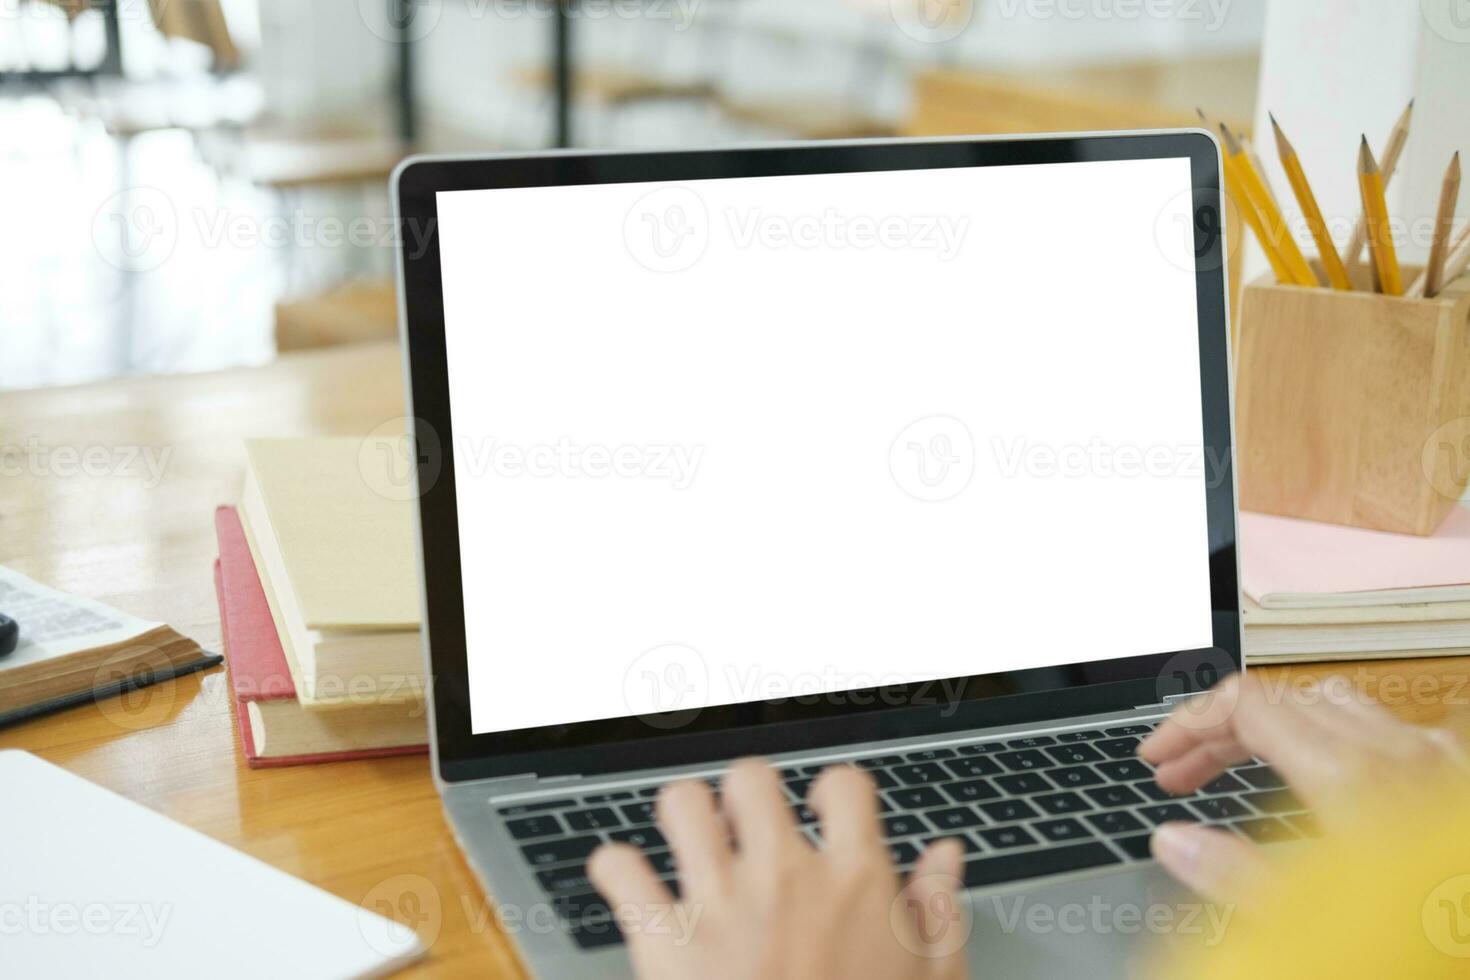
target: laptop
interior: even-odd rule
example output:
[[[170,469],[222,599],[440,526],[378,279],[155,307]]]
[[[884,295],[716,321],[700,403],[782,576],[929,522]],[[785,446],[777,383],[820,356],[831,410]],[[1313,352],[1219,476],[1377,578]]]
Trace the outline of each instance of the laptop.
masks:
[[[1242,667],[1219,149],[1210,133],[1195,132],[844,142],[667,152],[579,152],[406,160],[392,182],[402,233],[399,264],[437,788],[456,836],[531,973],[542,977],[625,976],[630,970],[618,921],[587,880],[585,860],[605,840],[633,842],[676,887],[678,870],[652,812],[658,788],[675,779],[717,780],[732,759],[759,754],[779,769],[801,830],[819,847],[821,826],[804,801],[815,774],[838,762],[866,768],[881,790],[885,838],[900,869],[940,836],[964,842],[970,948],[980,976],[1123,976],[1153,930],[1106,927],[1133,915],[1188,915],[1149,856],[1149,830],[1171,818],[1211,823],[1268,843],[1311,833],[1310,819],[1271,769],[1253,761],[1182,800],[1164,793],[1134,748],[1174,705]],[[1116,909],[1099,928],[1066,929],[1067,909]]]

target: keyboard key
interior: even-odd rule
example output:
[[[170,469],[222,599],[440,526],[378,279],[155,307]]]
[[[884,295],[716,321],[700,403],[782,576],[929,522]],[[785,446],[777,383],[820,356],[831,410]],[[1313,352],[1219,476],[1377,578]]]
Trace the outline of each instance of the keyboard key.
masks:
[[[1199,818],[1181,804],[1175,803],[1168,803],[1141,808],[1138,812],[1152,823],[1158,825],[1172,821],[1199,822]]]
[[[547,892],[568,891],[583,891],[592,887],[584,863],[536,872],[536,876],[538,881]]]
[[[1102,813],[1085,815],[1084,819],[1100,832],[1109,835],[1125,834],[1145,830],[1145,825],[1130,813],[1123,811],[1112,811]]]
[[[1036,810],[1025,801],[1021,800],[1005,800],[996,802],[980,804],[980,809],[993,820],[999,823],[1009,823],[1034,818],[1039,816]]]
[[[1240,802],[1229,796],[1204,798],[1190,803],[1189,807],[1195,811],[1206,820],[1215,821],[1229,820],[1250,815],[1250,810]]]
[[[1194,794],[1175,795],[1169,792],[1158,785],[1156,781],[1151,779],[1145,782],[1134,784],[1133,788],[1149,799],[1159,802],[1166,802],[1190,797]]]
[[[1085,794],[1101,808],[1112,808],[1126,806],[1132,806],[1145,803],[1145,799],[1127,786],[1117,785],[1110,785],[1086,790]]]
[[[991,754],[997,752],[1004,751],[1006,747],[1004,743],[998,742],[986,742],[967,746],[963,746],[958,749],[959,754],[966,755]]]
[[[1244,794],[1241,798],[1263,813],[1277,814],[1307,810],[1307,807],[1290,790],[1284,789],[1270,791]]]
[[[1003,771],[992,758],[981,756],[948,761],[944,763],[945,768],[959,778],[969,778],[999,774]]]
[[[1110,737],[1141,737],[1150,734],[1154,728],[1151,724],[1136,724],[1106,729],[1106,734]]]
[[[1239,779],[1226,772],[1202,787],[1202,792],[1212,795],[1228,793],[1235,793],[1247,791],[1250,787]]]
[[[640,827],[639,828],[612,830],[608,835],[610,840],[623,843],[627,843],[645,850],[651,850],[665,848],[669,845],[659,830],[653,827]]]
[[[1097,764],[1095,768],[1109,779],[1120,782],[1132,782],[1151,779],[1153,775],[1153,770],[1149,765],[1136,758],[1104,762]]]
[[[1292,840],[1298,836],[1297,832],[1280,820],[1273,818],[1260,818],[1240,821],[1231,825],[1234,829],[1258,843],[1271,843]]]
[[[890,838],[910,836],[922,833],[932,833],[932,829],[917,815],[909,814],[883,818],[883,829],[885,838]]]
[[[676,872],[674,857],[672,853],[668,851],[650,853],[647,858],[655,873],[661,876],[672,875]]]
[[[941,831],[955,831],[981,825],[983,821],[972,809],[964,807],[959,807],[927,812],[925,817]]]
[[[803,805],[799,805],[792,808],[793,815],[799,824],[806,825],[817,823],[819,819],[817,814],[809,806]]]
[[[621,801],[633,799],[633,794],[630,792],[620,791],[590,795],[584,798],[584,803],[589,804],[596,804]]]
[[[1082,731],[1065,733],[1056,736],[1059,743],[1072,743],[1100,739],[1104,737],[1104,732],[1097,730],[1086,730]]]
[[[1036,830],[1046,839],[1050,841],[1069,841],[1092,836],[1091,832],[1074,818],[1064,818],[1055,820],[1041,822],[1033,825]]]
[[[946,806],[948,802],[938,791],[930,787],[921,787],[900,789],[891,791],[887,794],[889,799],[899,808],[912,810]]]
[[[828,768],[840,764],[836,763],[825,763],[821,764],[799,767],[798,772],[800,776],[804,778],[813,779],[819,775]]]
[[[856,760],[855,764],[860,768],[868,769],[885,768],[903,764],[904,760],[900,755],[887,755]]]
[[[1032,749],[1056,744],[1056,739],[1051,736],[1032,736],[1013,739],[1008,742],[1009,747],[1013,749]]]
[[[945,840],[956,840],[961,842],[966,854],[979,853],[981,849],[978,843],[969,836],[961,834],[953,834],[928,838],[923,841],[924,846],[928,847]]]
[[[943,748],[937,749],[921,750],[908,753],[905,758],[910,762],[929,762],[953,758],[956,754],[953,749]]]
[[[1104,756],[1087,744],[1072,744],[1049,747],[1045,749],[1046,754],[1062,765],[1077,765],[1094,762],[1102,761]]]
[[[504,807],[497,810],[498,815],[510,817],[519,816],[550,810],[570,808],[576,806],[575,801],[570,799],[557,799],[559,800],[531,802]]]
[[[574,924],[568,931],[572,939],[580,949],[587,950],[622,944],[623,938],[615,919],[595,918]]]
[[[786,788],[793,798],[799,801],[803,801],[807,799],[809,791],[815,780],[808,778],[799,778],[797,779],[789,780],[785,782]]]
[[[1114,838],[1113,842],[1132,858],[1136,860],[1146,860],[1152,858],[1150,842],[1152,835],[1146,834]]]
[[[1135,757],[1139,739],[1131,737],[1103,739],[1092,744],[1102,753],[1112,759],[1129,759]]]
[[[1086,811],[1092,809],[1091,804],[1075,793],[1069,792],[1062,792],[1034,797],[1033,802],[1050,814],[1057,815]]]
[[[537,866],[585,861],[602,842],[595,836],[583,836],[530,844],[522,847],[522,853],[528,862]]]
[[[607,901],[594,891],[562,894],[553,900],[551,904],[558,915],[569,922],[575,923],[587,919],[599,918],[604,919],[610,918],[612,913]]]
[[[604,807],[570,812],[565,815],[566,822],[572,830],[581,832],[618,827],[622,825],[616,813],[610,808]]]
[[[1287,784],[1274,770],[1266,766],[1253,767],[1233,770],[1235,775],[1257,789],[1267,790],[1284,788]]]
[[[978,831],[981,838],[992,847],[998,849],[1009,849],[1038,843],[1037,838],[1023,827],[1017,826],[985,829]]]
[[[1009,770],[1014,772],[1040,769],[1049,767],[1053,764],[1040,751],[1030,750],[1004,752],[997,754],[996,759]]]
[[[1048,771],[1046,775],[1061,789],[1074,789],[1103,783],[1104,779],[1088,766],[1078,766]]]
[[[890,854],[894,864],[900,867],[910,865],[917,861],[920,855],[920,851],[913,844],[906,841],[902,841],[889,844]]]
[[[895,766],[891,771],[901,783],[911,786],[946,781],[951,778],[940,766],[934,763],[922,763],[916,764]]]
[[[1001,794],[991,783],[983,779],[969,781],[946,784],[940,787],[941,791],[955,802],[960,803],[976,802],[997,798]]]
[[[1052,790],[1054,787],[1049,783],[1038,773],[1015,773],[994,778],[995,783],[1008,792],[1017,795],[1025,795]]]
[[[621,806],[620,811],[629,824],[635,824],[653,823],[655,819],[654,814],[655,804],[651,801]]]
[[[784,768],[777,771],[783,780],[788,780],[800,778],[801,774],[799,770],[795,768]]]
[[[875,769],[868,772],[878,789],[882,790],[894,788],[900,785],[896,779],[891,775],[889,771],[881,769]]]
[[[1010,855],[981,858],[967,862],[964,879],[965,885],[972,888],[998,884],[1018,880],[1076,871],[1121,862],[1115,853],[1100,842],[1090,842],[1070,846],[1049,848],[1021,855]]]
[[[506,826],[512,837],[518,840],[523,840],[556,835],[564,833],[564,828],[556,817],[548,814],[528,817],[507,821]]]
[[[642,798],[649,798],[656,797],[662,788],[657,786],[643,788],[637,791],[637,797]]]

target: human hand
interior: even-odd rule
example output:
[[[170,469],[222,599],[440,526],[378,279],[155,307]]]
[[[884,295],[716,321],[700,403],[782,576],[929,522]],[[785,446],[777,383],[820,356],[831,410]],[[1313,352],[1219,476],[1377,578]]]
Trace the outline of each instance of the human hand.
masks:
[[[963,930],[954,921],[964,857],[959,841],[942,841],[927,849],[906,881],[901,880],[881,839],[875,788],[869,775],[847,765],[826,770],[811,787],[808,802],[821,821],[822,845],[818,850],[800,833],[777,772],[757,760],[737,762],[722,781],[719,805],[704,782],[684,781],[665,787],[657,800],[658,821],[675,857],[680,885],[678,921],[694,924],[688,931],[626,929],[625,935],[634,968],[643,980],[804,978],[841,977],[847,980],[962,980],[968,974]],[[589,876],[614,909],[672,906],[676,899],[636,847],[612,843],[599,849],[589,861]]]
[[[1427,800],[1444,789],[1446,782],[1470,780],[1470,765],[1462,739],[1450,730],[1415,726],[1398,720],[1379,704],[1368,702],[1346,678],[1336,677],[1308,688],[1270,692],[1254,675],[1233,674],[1213,690],[1181,706],[1139,746],[1139,757],[1157,767],[1156,780],[1162,788],[1179,795],[1193,792],[1231,767],[1256,757],[1273,766],[1318,818],[1326,833],[1354,818],[1365,805],[1386,801],[1412,808],[1414,800]],[[1153,853],[1176,878],[1210,898],[1227,898],[1270,881],[1270,866],[1257,846],[1228,831],[1173,822],[1157,829],[1153,839]]]

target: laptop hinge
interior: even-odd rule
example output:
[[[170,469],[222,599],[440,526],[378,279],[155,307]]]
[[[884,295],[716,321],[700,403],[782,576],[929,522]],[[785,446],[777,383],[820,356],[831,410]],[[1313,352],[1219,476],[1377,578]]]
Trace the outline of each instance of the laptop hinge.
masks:
[[[1157,708],[1168,708],[1194,697],[1203,692],[1192,692],[1172,695],[1167,695],[1160,701],[1142,705],[1135,706],[1135,710],[1143,710]]]

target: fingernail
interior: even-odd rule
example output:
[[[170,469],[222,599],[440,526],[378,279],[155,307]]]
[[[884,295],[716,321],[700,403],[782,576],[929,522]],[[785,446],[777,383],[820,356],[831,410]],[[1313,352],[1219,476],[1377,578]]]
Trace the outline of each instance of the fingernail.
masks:
[[[1159,861],[1179,877],[1187,879],[1199,864],[1202,851],[1202,844],[1193,827],[1185,824],[1165,824],[1156,830],[1152,839],[1152,851]]]

